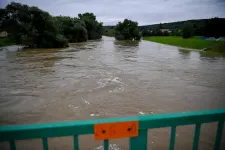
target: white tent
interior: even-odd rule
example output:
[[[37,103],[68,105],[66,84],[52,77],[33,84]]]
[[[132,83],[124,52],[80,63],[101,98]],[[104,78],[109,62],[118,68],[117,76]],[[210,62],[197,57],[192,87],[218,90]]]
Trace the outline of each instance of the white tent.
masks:
[[[210,37],[205,40],[216,40],[216,38],[212,37]]]
[[[225,37],[221,37],[216,40],[218,41],[225,41]]]

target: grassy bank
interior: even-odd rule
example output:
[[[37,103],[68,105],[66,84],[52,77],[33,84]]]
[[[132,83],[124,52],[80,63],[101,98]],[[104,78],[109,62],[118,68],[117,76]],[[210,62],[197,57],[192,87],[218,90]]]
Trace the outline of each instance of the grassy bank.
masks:
[[[182,37],[176,36],[170,36],[166,37],[160,36],[153,36],[149,37],[143,37],[144,40],[146,40],[155,42],[165,44],[176,46],[187,48],[196,49],[202,49],[214,46],[215,45],[223,43],[224,42],[218,41],[214,41],[202,40],[198,40],[198,38],[196,37],[191,38],[187,39],[183,39]]]
[[[15,43],[14,42],[7,38],[0,38],[0,47],[5,46],[15,45]]]

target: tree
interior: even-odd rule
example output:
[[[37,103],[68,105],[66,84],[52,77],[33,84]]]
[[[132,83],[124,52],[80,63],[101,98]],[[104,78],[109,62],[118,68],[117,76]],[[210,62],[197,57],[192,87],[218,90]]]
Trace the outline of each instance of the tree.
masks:
[[[70,42],[83,42],[88,40],[88,35],[86,27],[86,23],[85,25],[84,21],[77,19],[79,18],[74,18],[62,16],[57,16],[54,18],[57,25],[58,31],[59,32],[65,36],[68,40]]]
[[[163,34],[163,36],[169,36],[169,32],[168,31],[164,31]]]
[[[186,23],[183,28],[182,33],[182,37],[184,38],[188,38],[192,37],[194,32],[193,31],[193,25],[190,23]]]
[[[207,19],[205,22],[204,32],[204,36],[209,37],[214,37],[219,38],[217,37],[225,36],[225,19],[223,18],[210,18],[212,19]]]
[[[163,26],[160,22],[159,27],[159,29],[163,29]]]
[[[78,18],[83,21],[84,21],[85,25],[86,23],[86,27],[88,34],[88,38],[89,40],[96,39],[100,39],[102,36],[103,31],[103,27],[102,23],[97,21],[96,18],[96,16],[92,13],[85,13],[83,14],[78,14]]]
[[[3,13],[0,20],[0,24],[1,28],[7,31],[11,36],[14,42],[15,40],[16,44],[19,44],[26,45],[26,46],[34,48],[34,47],[41,48],[62,47],[66,47],[68,44],[66,39],[58,38],[59,37],[60,37],[58,33],[53,19],[51,15],[50,16],[48,12],[43,11],[36,7],[30,7],[27,5],[23,5],[19,3],[11,2],[13,3],[8,4],[4,10],[1,10]]]
[[[3,9],[0,9],[0,29],[8,32],[10,36],[12,36],[13,41],[17,44],[24,45],[33,48],[47,48],[60,47],[64,47],[68,46],[68,42],[81,42],[86,41],[89,39],[98,39],[102,37],[102,32],[103,28],[102,23],[97,21],[96,17],[93,13],[89,13],[79,14],[77,18],[73,18],[65,16],[60,16],[52,17],[49,13],[42,10],[36,7],[25,5],[18,3],[13,2],[9,4]]]
[[[138,26],[138,23],[136,22],[131,21],[131,20],[126,19],[122,22],[120,22],[116,25],[115,30],[115,38],[118,40],[140,40],[141,36]]]
[[[142,35],[143,37],[148,36],[152,36],[152,34],[150,30],[149,29],[145,29],[142,31]]]
[[[115,36],[115,30],[112,28],[104,28],[103,33],[103,35],[113,37]]]

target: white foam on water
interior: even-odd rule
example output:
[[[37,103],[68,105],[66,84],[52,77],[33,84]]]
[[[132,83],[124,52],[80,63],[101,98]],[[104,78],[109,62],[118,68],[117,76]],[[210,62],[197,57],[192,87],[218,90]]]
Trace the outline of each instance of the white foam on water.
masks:
[[[122,149],[118,147],[117,144],[110,144],[109,146],[109,150],[120,150]],[[93,149],[95,150],[104,150],[104,147],[103,146],[99,146],[95,148]]]
[[[141,111],[138,113],[141,115],[145,115],[145,113]]]
[[[110,93],[115,92],[121,92],[125,89],[123,88],[127,86],[126,85],[124,82],[123,83],[119,77],[116,77],[109,74],[111,73],[107,73],[108,77],[100,79],[99,79],[97,83],[99,85],[94,89],[97,89],[104,88],[104,87],[112,85],[112,86],[116,86],[117,87],[111,90],[109,90]]]
[[[75,112],[76,115],[79,115],[80,113],[80,109],[79,111],[80,107],[79,106],[75,106],[70,104],[69,106],[69,110],[70,109],[74,112]]]
[[[80,108],[78,106],[70,105],[69,104],[69,108],[75,109]]]
[[[98,114],[90,114],[91,117],[97,116],[101,116]]]
[[[85,100],[84,102],[87,104],[91,104],[89,102]]]
[[[93,60],[95,58],[93,56],[89,56],[88,60]]]
[[[91,103],[87,101],[82,98],[81,100],[85,102],[84,103],[89,105]]]

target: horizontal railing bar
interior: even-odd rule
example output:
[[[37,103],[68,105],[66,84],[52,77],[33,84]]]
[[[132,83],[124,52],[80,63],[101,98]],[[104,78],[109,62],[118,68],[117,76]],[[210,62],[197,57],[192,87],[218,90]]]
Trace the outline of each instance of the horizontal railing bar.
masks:
[[[220,109],[218,110],[208,110],[189,112],[181,112],[164,114],[160,114],[141,116],[124,117],[118,118],[112,118],[93,120],[84,120],[68,122],[45,123],[39,124],[22,125],[8,126],[0,126],[0,141],[18,140],[38,138],[49,137],[71,136],[75,135],[86,134],[94,134],[94,124],[108,123],[115,122],[121,122],[132,121],[136,120],[139,121],[139,129],[146,129],[166,127],[185,125],[202,123],[206,123],[220,121],[225,121],[225,109]]]

